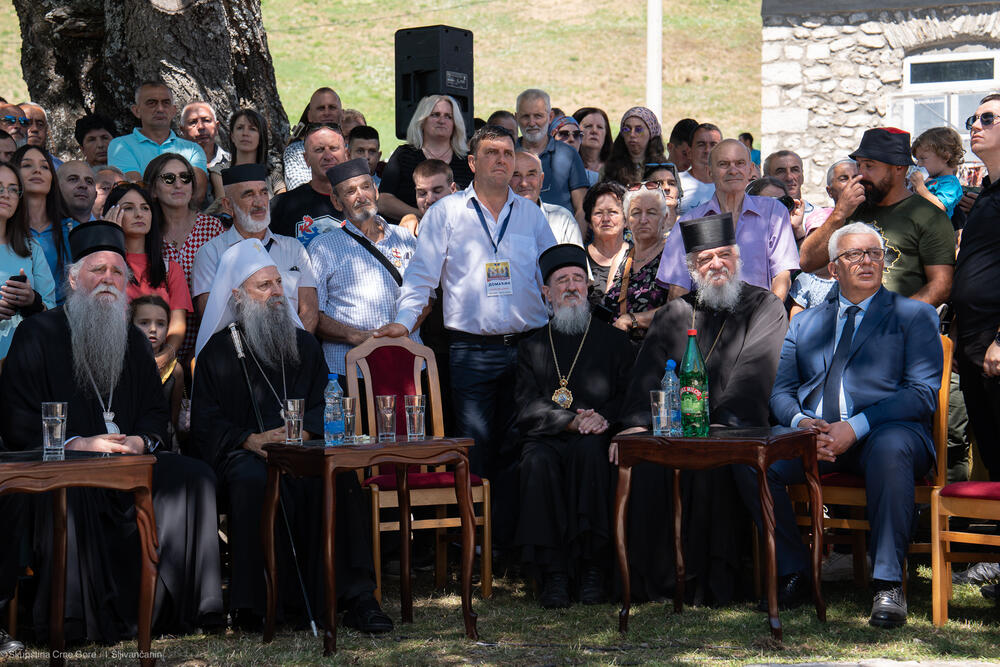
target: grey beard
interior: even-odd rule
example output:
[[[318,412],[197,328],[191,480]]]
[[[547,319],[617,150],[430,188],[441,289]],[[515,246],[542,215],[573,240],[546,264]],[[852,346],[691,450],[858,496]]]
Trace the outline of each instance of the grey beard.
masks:
[[[289,361],[293,367],[299,364],[299,354],[294,322],[291,317],[284,297],[274,296],[265,303],[258,302],[243,293],[241,299],[234,304],[234,309],[243,328],[248,346],[255,356],[266,366],[273,369],[280,369],[283,361]]]
[[[531,142],[541,141],[545,136],[545,130],[542,128],[538,128],[536,129],[522,129],[522,134],[524,138]]]
[[[697,302],[699,306],[718,311],[733,311],[738,303],[741,291],[741,282],[739,278],[739,270],[727,282],[721,285],[710,284],[699,275],[694,276],[694,280],[697,287]]]
[[[584,300],[576,305],[567,305],[553,306],[553,315],[551,321],[551,326],[561,333],[568,335],[578,335],[583,334],[586,329],[590,316],[590,303]]]
[[[102,395],[112,391],[122,372],[127,348],[130,323],[127,317],[127,301],[125,293],[112,286],[102,285],[88,293],[80,290],[71,290],[66,300],[65,309],[70,327],[74,376],[78,387],[94,389],[91,378],[96,385],[97,392]],[[103,302],[95,297],[106,292],[114,294],[118,297],[110,302]]]
[[[269,210],[266,211],[264,220],[260,221],[254,220],[249,213],[245,212],[238,206],[233,205],[235,220],[239,228],[251,234],[259,233],[268,227],[270,222],[270,215]]]

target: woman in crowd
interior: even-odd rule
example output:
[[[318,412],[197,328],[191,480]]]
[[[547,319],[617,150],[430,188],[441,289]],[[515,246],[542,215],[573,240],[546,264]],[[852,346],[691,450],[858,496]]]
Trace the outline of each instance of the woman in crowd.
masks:
[[[35,146],[24,145],[14,152],[10,162],[18,169],[22,189],[21,202],[32,239],[40,246],[48,263],[52,277],[55,282],[55,304],[60,305],[65,297],[64,287],[65,267],[71,263],[68,234],[74,223],[67,215],[52,160],[44,151]]]
[[[667,301],[668,290],[657,284],[655,280],[664,243],[663,225],[667,214],[666,198],[659,187],[650,188],[640,184],[631,187],[624,195],[623,209],[627,226],[631,231],[634,242],[605,296],[605,306],[613,310],[616,318],[613,325],[627,332],[638,348],[650,324],[657,309]]]
[[[567,144],[575,150],[579,152],[584,134],[580,127],[578,122],[571,116],[561,116],[550,122],[549,132],[550,136],[557,140]],[[599,179],[599,173],[586,168],[589,185],[594,185]]]
[[[292,133],[291,141],[287,145],[283,154],[283,172],[285,189],[289,191],[311,180],[312,174],[304,158],[304,141],[300,137],[309,124],[319,123],[340,125],[342,118],[342,105],[339,95],[328,86],[316,90],[311,97]]]
[[[416,207],[416,194],[412,176],[415,167],[426,159],[438,159],[450,165],[457,188],[464,189],[471,183],[473,175],[467,160],[466,130],[459,105],[452,97],[445,95],[432,95],[423,98],[418,104],[407,130],[407,143],[398,147],[390,157],[383,172],[379,193],[378,208],[382,216],[398,221],[408,214],[421,216]]]
[[[624,213],[622,207],[622,201],[625,191],[624,187],[615,182],[600,182],[588,190],[584,199],[583,208],[592,240],[587,246],[589,270],[592,280],[589,297],[592,303],[598,304],[602,302],[629,249],[629,245],[624,238]]]
[[[0,163],[0,362],[6,357],[15,329],[25,317],[55,305],[54,283],[49,266],[40,244],[30,236],[26,215],[26,206],[20,204],[22,189],[19,174],[8,163]]]
[[[182,270],[189,292],[191,285],[191,276],[196,253],[207,242],[224,231],[223,223],[217,218],[199,212],[192,207],[193,185],[193,169],[186,159],[176,153],[165,153],[150,161],[142,178],[147,185],[158,227],[157,234],[162,237],[162,259],[177,263]],[[197,333],[197,321],[192,311],[187,318],[184,341],[176,351],[183,360],[193,348]]]
[[[634,107],[625,112],[621,120],[619,134],[613,144],[610,156],[604,167],[603,179],[617,181],[625,185],[630,185],[641,181],[647,163],[666,163],[660,125],[654,113],[645,107]]]
[[[668,161],[661,163],[647,163],[643,177],[643,182],[647,184],[654,183],[660,187],[664,194],[667,207],[667,214],[664,222],[663,229],[665,238],[669,235],[678,217],[678,207],[683,196],[683,192],[676,166]]]
[[[256,110],[248,108],[240,108],[232,115],[229,122],[229,151],[232,156],[231,166],[246,164],[264,164],[268,166],[268,187],[272,195],[285,191],[280,167],[272,167],[268,158],[269,135],[267,122]],[[219,200],[225,197],[221,174],[213,169],[210,173],[215,199]]]
[[[578,123],[583,133],[583,137],[579,146],[579,151],[585,167],[588,171],[600,174],[611,154],[612,144],[610,133],[610,124],[606,113],[601,109],[593,107],[584,107],[574,112],[573,117]]]
[[[180,266],[176,261],[165,261],[159,221],[159,214],[149,193],[141,185],[133,183],[120,183],[114,187],[107,197],[103,213],[104,218],[119,225],[124,231],[127,263],[133,274],[126,289],[129,302],[143,295],[158,295],[170,305],[170,317],[165,342],[156,356],[157,366],[162,371],[178,357],[185,336],[187,316],[193,312],[189,289]]]
[[[790,196],[785,183],[774,177],[762,177],[750,182],[745,189],[746,194],[758,196],[767,196],[778,200],[788,209],[791,223],[797,244],[800,245],[806,234],[804,223],[804,199],[797,200]]]

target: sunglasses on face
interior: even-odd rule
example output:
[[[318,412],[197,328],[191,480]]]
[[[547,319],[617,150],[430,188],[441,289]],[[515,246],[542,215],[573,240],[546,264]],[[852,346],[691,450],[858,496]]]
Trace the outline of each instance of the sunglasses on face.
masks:
[[[19,124],[23,126],[28,126],[31,122],[29,118],[25,117],[16,117],[12,115],[3,115],[0,119],[4,124],[10,125]]]
[[[193,179],[193,173],[186,171],[176,174],[168,172],[159,174],[159,178],[167,185],[173,185],[179,177],[181,184],[190,184]]]
[[[979,115],[973,115],[966,119],[965,126],[967,130],[971,130],[978,119],[981,123],[981,127],[985,128],[995,124],[998,120],[997,114],[993,112],[984,112]]]
[[[583,136],[583,131],[578,131],[560,130],[555,134],[558,139],[564,140],[572,138],[577,139],[581,139]]]

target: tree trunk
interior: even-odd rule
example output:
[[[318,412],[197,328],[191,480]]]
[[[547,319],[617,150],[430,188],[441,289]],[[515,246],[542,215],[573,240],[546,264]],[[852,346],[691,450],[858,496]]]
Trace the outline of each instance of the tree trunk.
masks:
[[[235,109],[245,105],[255,108],[269,121],[272,159],[278,159],[288,132],[288,120],[281,106],[258,0],[13,0],[19,19],[22,37],[22,70],[32,99],[49,113],[49,147],[56,155],[77,156],[80,150],[73,136],[75,120],[87,113],[100,112],[114,119],[124,134],[138,124],[131,112],[136,86],[144,80],[161,79],[172,89],[179,110],[192,99],[203,99],[213,106],[222,127]]]

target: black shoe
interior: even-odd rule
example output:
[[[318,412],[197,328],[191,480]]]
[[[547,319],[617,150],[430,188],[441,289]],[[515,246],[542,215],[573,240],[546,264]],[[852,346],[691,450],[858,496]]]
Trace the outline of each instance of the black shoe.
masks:
[[[978,586],[982,586],[1000,583],[1000,564],[991,562],[981,562],[970,565],[966,570],[960,572],[953,572],[952,578],[953,584],[972,584]]]
[[[568,576],[564,573],[558,572],[545,575],[544,582],[540,598],[540,603],[542,607],[547,609],[566,608],[570,606],[570,600],[568,590]]]
[[[591,565],[584,569],[581,579],[580,590],[580,602],[586,605],[602,604],[605,600],[603,576],[603,572],[601,568],[597,566]]]
[[[780,611],[785,611],[796,608],[808,602],[811,596],[810,585],[810,574],[804,570],[778,578],[778,606]],[[757,610],[761,612],[769,612],[767,597],[758,601]]]
[[[360,597],[343,616],[343,626],[368,634],[383,634],[393,631],[393,621],[383,612],[378,603],[370,593]]]
[[[11,637],[4,629],[0,629],[0,656],[7,656],[24,651],[25,647],[23,643]]]
[[[895,628],[905,625],[907,618],[907,604],[901,588],[899,584],[879,590],[874,597],[873,605],[869,624],[875,627],[886,628]]]

